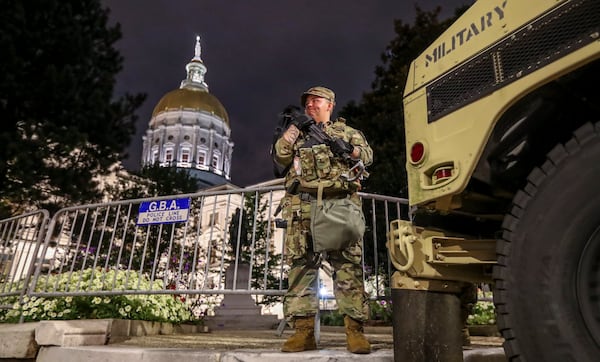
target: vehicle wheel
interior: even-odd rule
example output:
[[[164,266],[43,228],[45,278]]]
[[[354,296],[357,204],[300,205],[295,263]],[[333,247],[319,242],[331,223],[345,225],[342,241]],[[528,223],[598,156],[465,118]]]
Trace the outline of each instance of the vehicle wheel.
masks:
[[[576,131],[573,138],[565,144],[558,145],[548,154],[546,162],[529,175],[527,186],[516,194],[511,212],[504,218],[502,239],[498,243],[498,264],[494,269],[495,288],[494,295],[499,327],[505,340],[504,347],[508,359],[514,361],[598,361],[600,354],[600,124],[586,124]]]

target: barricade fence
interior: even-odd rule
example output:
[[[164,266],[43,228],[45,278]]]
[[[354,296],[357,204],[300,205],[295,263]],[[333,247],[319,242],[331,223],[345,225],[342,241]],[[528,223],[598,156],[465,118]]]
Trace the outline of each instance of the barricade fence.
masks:
[[[27,290],[29,284],[30,278],[34,272],[37,262],[43,258],[39,249],[43,242],[45,235],[46,227],[49,220],[49,213],[45,210],[40,210],[0,221],[0,297],[12,296],[17,295],[22,297]],[[0,305],[0,308],[6,308],[11,306]]]
[[[191,306],[207,302],[203,296],[223,296],[229,294],[250,294],[263,304],[276,303],[287,290],[287,267],[285,261],[285,225],[278,207],[285,190],[281,186],[208,191],[190,194],[92,204],[61,209],[50,219],[47,211],[43,210],[0,221],[0,296],[36,297],[55,297],[170,294],[179,296]],[[392,270],[385,245],[391,219],[408,218],[407,200],[360,192],[366,221],[366,230],[363,240],[363,267],[366,291],[372,300],[386,299]],[[332,268],[324,261],[320,273],[320,297],[332,299]],[[1,308],[15,308],[13,304]]]

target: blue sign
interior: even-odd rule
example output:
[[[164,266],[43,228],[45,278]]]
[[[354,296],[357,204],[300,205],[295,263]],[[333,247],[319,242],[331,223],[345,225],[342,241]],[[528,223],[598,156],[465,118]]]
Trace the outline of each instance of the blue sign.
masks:
[[[142,202],[139,207],[137,225],[143,225],[169,223],[183,222],[188,221],[190,205],[190,198],[183,198],[181,199],[163,200]]]

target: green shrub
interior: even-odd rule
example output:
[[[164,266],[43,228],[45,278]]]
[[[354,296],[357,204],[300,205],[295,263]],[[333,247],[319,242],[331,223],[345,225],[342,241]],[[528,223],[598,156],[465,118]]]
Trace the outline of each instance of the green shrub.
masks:
[[[26,321],[113,318],[164,322],[179,323],[190,321],[192,315],[187,304],[179,297],[165,294],[155,295],[103,295],[94,296],[38,297],[24,297],[22,305],[18,301],[18,296],[0,297],[0,305],[13,305],[12,309],[0,310],[0,323],[17,323],[22,315]],[[90,268],[80,272],[67,273],[41,277],[37,285],[65,292],[72,291],[99,292],[109,290],[164,290],[162,279],[151,282],[147,277],[139,277],[136,273],[112,270],[105,273]],[[15,284],[15,288],[20,287]]]
[[[369,319],[372,321],[380,321],[384,324],[391,325],[392,321],[392,313],[391,302],[384,300],[380,300],[376,301],[369,301],[369,311],[370,315]],[[336,309],[321,312],[321,324],[328,326],[344,326],[344,316]]]
[[[490,325],[496,323],[496,315],[494,305],[492,302],[486,301],[478,301],[473,307],[472,313],[468,317],[467,324],[472,325]],[[372,301],[369,303],[370,311],[370,321],[381,321],[388,325],[392,325],[392,307],[391,302],[383,300],[378,301]],[[321,324],[328,326],[343,326],[343,316],[337,310],[323,311],[321,315]]]
[[[392,305],[391,301],[383,300],[377,300],[375,301],[370,301],[369,306],[370,315],[370,319],[374,321],[382,321],[383,323],[391,325],[392,321]]]
[[[496,317],[495,308],[493,303],[489,301],[479,301],[473,305],[473,309],[467,320],[467,324],[472,325],[492,325],[496,323]]]
[[[321,325],[330,326],[343,326],[344,324],[344,316],[336,309],[334,310],[322,311],[320,315],[320,321]]]

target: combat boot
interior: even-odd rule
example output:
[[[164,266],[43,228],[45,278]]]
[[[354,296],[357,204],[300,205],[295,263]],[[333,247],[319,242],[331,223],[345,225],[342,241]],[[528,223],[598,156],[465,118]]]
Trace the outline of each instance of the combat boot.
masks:
[[[295,333],[287,339],[281,349],[282,352],[298,352],[317,349],[314,331],[314,326],[315,320],[314,316],[308,316],[306,317],[295,317],[293,323],[294,323]]]
[[[344,322],[347,340],[347,348],[351,353],[360,354],[367,354],[371,352],[371,348],[370,344],[364,335],[363,327],[363,323],[352,318],[346,315],[344,318]]]

